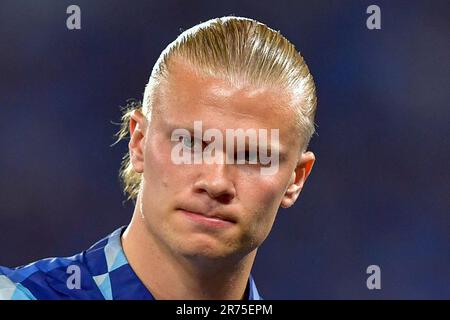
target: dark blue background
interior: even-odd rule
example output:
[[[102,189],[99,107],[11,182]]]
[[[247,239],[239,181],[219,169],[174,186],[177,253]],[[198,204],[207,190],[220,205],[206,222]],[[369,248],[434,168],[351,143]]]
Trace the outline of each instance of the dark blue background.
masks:
[[[281,210],[271,235],[260,249],[253,272],[260,291],[267,298],[315,299],[320,298],[450,298],[449,133],[449,23],[450,1],[176,1],[45,1],[1,0],[0,9],[0,265],[15,266],[45,257],[70,255],[80,251],[129,220],[133,209],[132,203],[125,204],[117,175],[122,155],[127,151],[126,143],[110,147],[120,115],[119,108],[129,97],[141,98],[146,81],[160,52],[183,30],[211,18],[231,14],[255,18],[282,32],[304,55],[315,78],[318,89],[318,136],[314,137],[311,146],[317,157],[316,165],[294,209]],[[366,267],[372,264],[380,265],[382,274],[382,290],[369,291],[366,287]],[[373,31],[366,29],[366,7],[374,3],[381,7],[382,29]],[[81,7],[81,31],[69,31],[66,27],[66,7],[74,3]]]

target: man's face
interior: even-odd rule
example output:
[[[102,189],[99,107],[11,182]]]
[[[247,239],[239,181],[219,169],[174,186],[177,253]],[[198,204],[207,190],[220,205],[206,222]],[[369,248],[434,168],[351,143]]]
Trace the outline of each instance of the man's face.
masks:
[[[141,139],[130,140],[131,160],[136,171],[144,173],[141,193],[142,211],[147,229],[156,240],[172,252],[188,257],[198,257],[217,258],[230,257],[241,258],[257,248],[269,234],[280,205],[287,207],[294,202],[314,162],[313,153],[307,153],[305,159],[300,152],[301,146],[296,132],[294,112],[289,108],[290,99],[285,91],[278,91],[274,88],[245,85],[237,86],[217,77],[200,77],[185,63],[173,62],[168,79],[161,85],[155,97],[151,125],[142,118],[136,122],[145,129]],[[175,164],[171,158],[172,149],[179,142],[170,140],[174,129],[193,130],[194,121],[202,121],[203,131],[212,128],[220,130],[225,138],[225,129],[274,129],[279,129],[279,166],[277,172],[271,175],[261,175],[260,164]],[[142,152],[142,161],[133,156]],[[226,141],[224,141],[224,154],[226,151]]]

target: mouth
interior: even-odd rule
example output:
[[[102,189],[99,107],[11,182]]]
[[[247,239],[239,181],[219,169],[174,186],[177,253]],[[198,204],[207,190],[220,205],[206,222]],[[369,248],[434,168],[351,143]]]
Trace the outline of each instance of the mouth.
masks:
[[[183,209],[177,209],[181,213],[192,222],[198,224],[209,227],[216,228],[224,228],[229,227],[237,223],[231,218],[218,214],[214,214],[210,215],[191,211]]]

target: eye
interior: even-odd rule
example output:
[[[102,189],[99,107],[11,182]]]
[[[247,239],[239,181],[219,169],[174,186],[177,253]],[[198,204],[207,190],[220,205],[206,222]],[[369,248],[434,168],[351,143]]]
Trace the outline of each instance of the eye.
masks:
[[[203,147],[202,142],[201,140],[197,139],[196,138],[189,135],[182,135],[184,136],[180,136],[180,141],[183,145],[186,148],[191,150],[194,149],[195,145],[199,145],[199,143],[201,147]]]
[[[258,152],[251,152],[248,150],[243,150],[236,153],[235,154],[235,160],[236,164],[239,159],[243,159],[244,160],[246,164],[258,164],[259,162]]]
[[[253,163],[259,163],[258,152],[251,152],[247,150],[245,152],[245,161]]]
[[[247,163],[256,164],[258,163],[258,156],[257,152],[251,152],[248,150],[246,150],[245,153],[245,160]]]

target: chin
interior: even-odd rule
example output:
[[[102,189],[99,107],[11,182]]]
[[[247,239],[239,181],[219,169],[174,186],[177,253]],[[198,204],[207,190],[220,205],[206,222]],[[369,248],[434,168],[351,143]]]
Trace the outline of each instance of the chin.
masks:
[[[236,254],[236,250],[231,247],[227,247],[226,244],[222,243],[216,239],[191,239],[179,245],[179,251],[185,258],[192,259],[201,259],[212,260],[223,259],[228,258]]]

